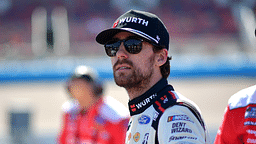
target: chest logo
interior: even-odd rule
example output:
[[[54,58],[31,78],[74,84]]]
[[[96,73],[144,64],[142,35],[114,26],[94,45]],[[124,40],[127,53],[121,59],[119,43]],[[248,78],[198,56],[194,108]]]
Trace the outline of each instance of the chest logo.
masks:
[[[139,132],[135,133],[135,135],[133,137],[134,141],[137,142],[139,141],[140,137],[140,133]]]
[[[245,118],[256,118],[256,107],[248,107],[246,110],[245,114]]]
[[[139,109],[147,105],[151,102],[152,102],[152,100],[156,98],[157,94],[154,94],[152,95],[140,102],[136,104],[137,109]],[[132,108],[135,106],[130,107]]]
[[[138,120],[139,124],[148,124],[150,121],[150,117],[145,115],[142,115]]]
[[[142,143],[143,144],[148,144],[149,133],[146,133],[144,137],[144,139]]]
[[[168,116],[167,122],[180,121],[189,121],[193,123],[195,123],[186,115],[176,115],[172,116]]]

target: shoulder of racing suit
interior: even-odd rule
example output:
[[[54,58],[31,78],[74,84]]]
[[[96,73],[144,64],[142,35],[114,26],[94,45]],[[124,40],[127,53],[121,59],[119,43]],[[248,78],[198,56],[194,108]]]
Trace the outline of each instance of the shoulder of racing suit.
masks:
[[[160,96],[153,105],[156,110],[161,114],[162,113],[168,108],[170,108],[175,105],[178,105],[187,107],[196,117],[201,124],[204,129],[205,127],[205,126],[202,118],[200,112],[201,114],[201,112],[198,106],[192,101],[183,96],[177,92],[176,91],[168,90],[169,86],[168,86],[158,94]]]
[[[230,97],[229,101],[228,102],[229,108],[230,110],[238,108],[245,107],[250,104],[256,104],[256,85],[249,87],[241,90],[236,93]]]
[[[62,109],[64,113],[78,113],[80,110],[79,103],[75,100],[70,100],[66,102],[62,105]]]
[[[104,99],[104,102],[99,111],[99,112],[103,118],[107,119],[108,120],[113,123],[120,122],[118,121],[125,119],[123,118],[128,118],[129,114],[128,108],[127,108],[121,103],[117,100],[110,96],[106,96]]]
[[[160,96],[153,105],[156,110],[159,114],[158,118],[153,122],[152,126],[157,130],[156,133],[156,144],[158,141],[158,136],[157,138],[158,132],[158,130],[159,122],[163,114],[164,116],[164,113],[166,118],[166,116],[166,114],[171,112],[172,114],[176,112],[180,115],[176,115],[176,117],[180,116],[184,117],[182,119],[185,117],[190,119],[189,117],[190,115],[190,117],[194,115],[198,122],[199,126],[201,125],[202,129],[202,131],[200,132],[204,139],[201,139],[207,143],[210,143],[209,135],[204,122],[201,116],[201,112],[199,108],[194,102],[190,100],[178,93],[174,91],[168,90],[168,87],[158,94]],[[171,117],[175,115],[169,115],[171,116],[167,116],[168,118],[167,120],[167,118],[163,121],[168,121],[168,119],[171,119],[173,120],[173,117]],[[182,114],[183,112],[183,116]]]

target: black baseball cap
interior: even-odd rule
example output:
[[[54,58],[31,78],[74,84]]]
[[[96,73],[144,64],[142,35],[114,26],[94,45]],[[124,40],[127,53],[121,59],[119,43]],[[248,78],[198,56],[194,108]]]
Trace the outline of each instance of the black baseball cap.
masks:
[[[165,26],[158,16],[154,14],[147,12],[136,10],[129,10],[129,11],[120,16],[114,23],[112,28],[104,30],[97,35],[96,40],[99,44],[104,44],[110,40],[116,34],[122,31],[127,31],[144,38],[154,43],[167,49],[168,51],[169,47],[169,34]]]

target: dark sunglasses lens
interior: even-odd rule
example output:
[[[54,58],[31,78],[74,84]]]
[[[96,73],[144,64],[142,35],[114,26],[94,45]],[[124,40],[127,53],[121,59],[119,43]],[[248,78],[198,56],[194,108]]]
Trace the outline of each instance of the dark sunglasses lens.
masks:
[[[115,56],[119,48],[120,44],[120,42],[110,42],[106,43],[104,47],[105,47],[106,54],[111,57]]]
[[[142,47],[142,41],[140,40],[134,39],[130,39],[125,42],[125,47],[128,52],[132,54],[137,54],[141,51]]]

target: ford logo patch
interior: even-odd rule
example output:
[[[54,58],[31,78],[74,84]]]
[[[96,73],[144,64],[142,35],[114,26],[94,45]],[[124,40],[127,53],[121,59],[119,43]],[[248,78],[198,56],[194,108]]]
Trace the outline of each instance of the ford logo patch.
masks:
[[[150,117],[146,116],[147,115],[142,115],[138,120],[139,124],[148,124],[150,121]]]

